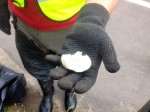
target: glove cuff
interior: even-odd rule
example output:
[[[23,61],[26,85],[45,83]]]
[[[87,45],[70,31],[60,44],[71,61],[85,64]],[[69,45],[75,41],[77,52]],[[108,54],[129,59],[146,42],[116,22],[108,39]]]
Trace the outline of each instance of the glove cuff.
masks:
[[[85,22],[93,23],[97,25],[100,25],[104,28],[106,25],[110,17],[110,15],[106,8],[105,9],[102,5],[94,3],[90,3],[88,4],[87,4],[83,7],[82,8],[79,13],[79,16],[77,21],[80,22],[80,21]]]

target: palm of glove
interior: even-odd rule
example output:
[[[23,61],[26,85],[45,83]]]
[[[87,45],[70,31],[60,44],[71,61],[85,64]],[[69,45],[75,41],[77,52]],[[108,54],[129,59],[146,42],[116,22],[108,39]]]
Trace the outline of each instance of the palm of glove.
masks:
[[[73,54],[78,51],[80,51],[87,55],[91,58],[92,64],[92,65],[89,70],[86,71],[81,73],[76,73],[72,71],[65,69],[62,65],[55,68],[50,71],[50,77],[51,75],[54,79],[59,80],[58,83],[58,85],[60,88],[65,90],[74,88],[76,93],[84,93],[88,91],[94,84],[96,80],[100,64],[103,61],[107,70],[112,73],[118,71],[120,67],[119,63],[117,62],[116,55],[114,48],[110,39],[107,34],[102,27],[98,26],[99,25],[83,23],[78,22],[73,28],[69,35],[67,37],[61,52],[60,54]],[[52,56],[47,56],[47,59],[53,61],[52,57],[55,58]],[[55,60],[56,62],[56,57]]]

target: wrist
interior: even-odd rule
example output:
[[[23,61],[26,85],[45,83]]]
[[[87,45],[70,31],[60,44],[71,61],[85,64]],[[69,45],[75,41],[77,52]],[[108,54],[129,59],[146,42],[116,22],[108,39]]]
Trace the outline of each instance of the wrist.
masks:
[[[109,13],[113,13],[112,12],[115,8],[119,1],[120,0],[86,0],[86,4],[91,3],[95,3],[99,4],[103,6],[107,9]]]
[[[93,23],[97,25],[102,25],[102,27],[105,27],[109,19],[110,15],[106,8],[99,4],[95,3],[91,3],[87,4],[80,10],[78,20],[80,22],[84,22],[84,23],[86,22]]]

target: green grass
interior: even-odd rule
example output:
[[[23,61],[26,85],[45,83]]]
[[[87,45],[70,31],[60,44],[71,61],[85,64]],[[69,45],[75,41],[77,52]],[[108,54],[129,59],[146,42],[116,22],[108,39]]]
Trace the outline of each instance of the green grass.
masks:
[[[28,112],[30,111],[26,111],[25,107],[23,105],[19,104],[15,104],[11,106],[5,106],[4,108],[4,112]]]
[[[33,112],[33,111],[21,104],[15,104],[11,106],[5,106],[4,108],[4,112]],[[83,96],[81,96],[81,97],[78,101],[77,106],[75,112],[79,112],[80,109],[79,108],[81,107],[81,103],[83,99]],[[53,112],[60,112],[60,109],[58,105],[54,103],[53,108]],[[91,110],[91,106],[90,108],[83,111],[81,112],[94,112]],[[72,107],[68,108],[69,109],[65,112],[69,112],[69,110],[75,107]]]

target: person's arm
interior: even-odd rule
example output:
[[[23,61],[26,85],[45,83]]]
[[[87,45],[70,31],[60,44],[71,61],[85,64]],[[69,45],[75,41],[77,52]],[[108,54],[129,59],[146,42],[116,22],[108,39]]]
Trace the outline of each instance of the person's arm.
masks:
[[[88,0],[86,1],[87,5],[89,3],[96,3],[101,5],[105,7],[108,11],[110,13],[113,11],[119,1],[120,0]]]

